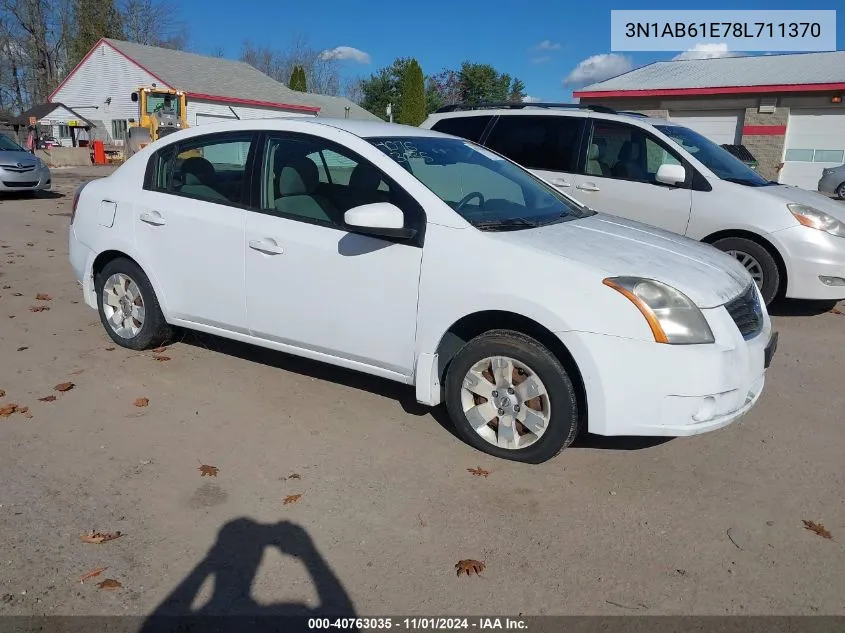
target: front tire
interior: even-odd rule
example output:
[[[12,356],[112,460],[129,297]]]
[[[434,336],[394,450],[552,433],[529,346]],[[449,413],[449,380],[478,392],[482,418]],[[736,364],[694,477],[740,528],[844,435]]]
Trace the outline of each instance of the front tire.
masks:
[[[163,315],[151,284],[142,269],[133,261],[126,258],[117,258],[107,263],[94,279],[100,318],[105,330],[116,344],[129,349],[142,350],[159,346],[172,338],[172,329],[167,323]]]
[[[836,191],[836,194],[840,200],[845,200],[845,181],[838,186],[838,187]]]
[[[486,453],[506,459],[536,464],[549,460],[572,443],[578,434],[580,421],[576,391],[572,381],[560,361],[544,346],[532,338],[518,332],[507,330],[493,330],[480,335],[470,341],[459,351],[450,364],[446,378],[446,406],[458,433],[467,443]]]
[[[780,292],[781,280],[779,268],[775,259],[769,250],[760,244],[749,239],[737,237],[730,237],[715,241],[712,245],[738,260],[749,272],[760,290],[766,305],[771,304]]]

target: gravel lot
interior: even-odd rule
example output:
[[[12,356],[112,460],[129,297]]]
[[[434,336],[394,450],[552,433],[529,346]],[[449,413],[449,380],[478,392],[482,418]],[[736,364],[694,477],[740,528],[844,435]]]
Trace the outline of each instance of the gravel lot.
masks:
[[[494,460],[467,447],[449,432],[444,412],[417,406],[409,388],[221,339],[188,335],[163,353],[170,361],[114,347],[82,297],[67,260],[67,236],[72,190],[79,181],[108,171],[93,168],[53,170],[56,192],[48,198],[0,198],[0,407],[14,402],[30,411],[0,418],[0,614],[108,614],[351,611],[359,615],[528,614],[845,614],[845,388],[845,317],[826,306],[791,302],[775,310],[780,342],[761,402],[742,422],[705,436],[662,441],[587,436],[556,459],[539,467]],[[455,563],[474,558],[487,564],[480,576],[456,577]],[[98,545],[81,542],[80,535],[90,531],[121,531],[119,539]],[[833,534],[829,541],[804,528],[802,519],[820,522]],[[102,566],[108,570],[80,585],[80,576]],[[96,584],[107,578],[122,584],[107,592]],[[201,476],[200,465],[217,466],[218,476]],[[55,384],[74,382],[69,392],[55,392]],[[467,471],[477,466],[491,471],[486,478]],[[137,398],[150,399],[147,407],[133,406]]]

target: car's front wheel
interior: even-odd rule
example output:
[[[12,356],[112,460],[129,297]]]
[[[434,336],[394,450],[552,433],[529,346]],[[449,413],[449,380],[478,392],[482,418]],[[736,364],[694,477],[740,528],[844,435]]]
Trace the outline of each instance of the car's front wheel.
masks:
[[[95,285],[101,322],[109,335],[117,344],[130,349],[141,350],[159,346],[171,338],[172,330],[165,320],[151,284],[142,269],[133,261],[126,258],[117,258],[107,263],[95,278]]]
[[[496,457],[531,463],[541,463],[553,457],[570,444],[578,434],[580,422],[576,392],[572,380],[558,358],[536,340],[520,333],[508,330],[493,330],[472,339],[460,350],[450,364],[446,378],[446,406],[460,436],[473,446]]]
[[[768,249],[756,242],[745,238],[735,237],[729,237],[715,241],[712,245],[733,257],[745,267],[760,290],[766,305],[772,303],[780,290],[781,280],[779,269],[776,261]]]
[[[836,191],[837,196],[842,200],[845,200],[845,181],[838,186],[838,187]]]

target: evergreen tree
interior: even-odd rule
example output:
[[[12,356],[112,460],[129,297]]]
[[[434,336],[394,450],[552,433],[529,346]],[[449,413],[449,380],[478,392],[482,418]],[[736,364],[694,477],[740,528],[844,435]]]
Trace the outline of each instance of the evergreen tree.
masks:
[[[293,90],[302,92],[306,92],[307,90],[305,70],[302,66],[296,65],[293,68],[290,80],[289,81],[289,87]]]
[[[427,104],[423,74],[420,65],[415,59],[411,59],[405,69],[402,77],[401,100],[397,122],[417,127],[425,120],[427,112]]]
[[[122,39],[124,35],[121,15],[113,0],[73,0],[72,4],[75,27],[68,42],[68,67],[73,68],[87,54],[100,38],[111,38]]]

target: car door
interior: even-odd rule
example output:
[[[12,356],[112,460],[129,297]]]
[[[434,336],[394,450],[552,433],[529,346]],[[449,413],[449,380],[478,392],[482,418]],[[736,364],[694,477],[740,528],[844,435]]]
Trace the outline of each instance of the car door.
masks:
[[[246,297],[249,328],[252,335],[288,346],[304,355],[396,378],[413,373],[418,287],[422,255],[421,241],[409,242],[352,233],[344,228],[343,213],[351,207],[378,202],[392,202],[404,210],[406,226],[417,226],[421,237],[425,219],[422,209],[404,190],[370,163],[344,147],[317,136],[286,133],[272,133],[263,138],[260,177],[253,192],[253,209],[248,215],[246,225]]]
[[[242,333],[247,333],[244,282],[244,230],[247,212],[243,197],[249,190],[246,184],[254,146],[252,131],[192,137],[183,142],[166,146],[151,157],[144,188],[135,204],[135,237],[138,250],[150,263],[163,291],[171,318]]]
[[[499,116],[483,144],[528,169],[565,193],[577,197],[573,189],[582,134],[586,119],[582,117],[513,114],[509,116]]]
[[[686,234],[691,208],[691,167],[687,164],[687,182],[682,186],[668,186],[657,182],[655,176],[661,164],[685,164],[680,156],[666,144],[642,128],[620,122],[601,119],[592,119],[586,160],[582,172],[575,177],[575,196],[589,206],[598,211],[634,220],[681,234]]]

